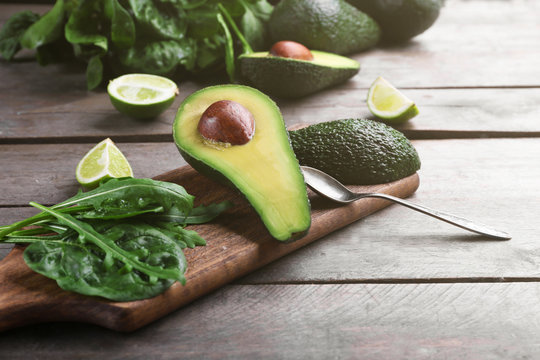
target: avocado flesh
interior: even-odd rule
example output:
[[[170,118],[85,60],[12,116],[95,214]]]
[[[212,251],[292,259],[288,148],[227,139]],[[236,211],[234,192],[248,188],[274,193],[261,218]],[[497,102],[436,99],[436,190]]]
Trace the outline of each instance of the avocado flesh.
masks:
[[[381,27],[383,40],[387,42],[402,42],[420,34],[432,26],[438,17],[444,2],[443,0],[346,0],[352,5],[374,18]]]
[[[242,77],[255,87],[264,92],[273,96],[288,98],[302,97],[344,82],[358,73],[361,65],[355,60],[335,54],[312,50],[313,60],[301,60],[268,55],[268,52],[258,52],[241,56],[239,60]]]
[[[420,160],[415,149],[408,139],[400,132],[385,124],[371,120],[359,119],[343,119],[312,125],[289,133],[293,148],[301,165],[311,166],[325,172],[346,184],[366,185],[384,183],[394,181],[413,174],[420,168]]]
[[[282,40],[290,40],[298,42],[311,49],[324,51],[339,54],[350,54],[365,50],[373,46],[379,41],[380,31],[378,24],[369,16],[343,0],[281,0],[275,7],[268,24],[271,37],[274,42]]]
[[[177,146],[187,162],[199,171],[217,180],[232,184],[243,194],[259,215],[272,236],[281,241],[290,241],[303,236],[310,227],[311,218],[306,186],[296,158],[292,150],[282,117],[278,108],[272,100],[258,90],[246,86],[236,85],[223,85],[209,87],[198,91],[186,98],[179,108],[173,127],[173,135]],[[255,121],[255,132],[252,139],[244,145],[232,145],[227,147],[219,144],[212,144],[202,138],[197,129],[198,122],[203,112],[213,103],[220,100],[231,100],[239,103],[245,107],[253,114]]]

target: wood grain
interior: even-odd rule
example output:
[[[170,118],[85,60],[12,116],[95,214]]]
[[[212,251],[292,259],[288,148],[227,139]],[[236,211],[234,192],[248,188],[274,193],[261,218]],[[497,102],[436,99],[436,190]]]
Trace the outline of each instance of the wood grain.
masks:
[[[540,211],[540,189],[537,185],[540,174],[540,167],[535,165],[540,157],[540,142],[536,139],[469,139],[465,140],[429,140],[413,141],[422,161],[421,177],[422,185],[411,199],[416,202],[498,227],[511,233],[514,238],[507,242],[491,241],[399,206],[392,206],[336,232],[242,280],[245,283],[275,283],[401,281],[409,279],[420,281],[462,281],[473,279],[528,278],[534,279],[539,277],[540,250],[537,232],[537,215]],[[24,205],[37,198],[43,203],[50,204],[64,200],[76,191],[72,167],[62,165],[66,158],[50,159],[50,168],[57,169],[56,182],[41,181],[41,177],[49,176],[51,171],[38,165],[45,162],[36,151],[39,147],[16,146],[20,149],[17,167],[7,173],[15,173],[16,181],[9,182],[0,177],[0,197],[12,196],[12,203]],[[119,144],[120,148],[127,153],[136,173],[171,168],[181,159],[173,145]],[[0,223],[8,223],[32,214],[34,210],[26,208],[0,208]],[[74,167],[85,147],[79,148],[77,144],[68,144],[60,149],[69,156]],[[167,159],[171,165],[157,166],[159,159]]]
[[[495,360],[518,359],[535,359],[540,357],[540,346],[537,339],[540,328],[540,313],[537,308],[540,289],[539,283],[465,283],[461,284],[364,284],[227,286],[203,298],[155,323],[128,335],[109,331],[97,327],[73,324],[47,324],[5,332],[0,337],[0,353],[7,359],[26,360],[29,354],[39,354],[39,359],[92,359],[104,357],[122,360],[165,359],[309,359],[484,359]]]
[[[536,102],[539,96],[540,72],[536,59],[540,58],[540,45],[536,36],[540,31],[537,20],[540,15],[540,3],[532,1],[499,2],[494,7],[490,1],[467,1],[449,0],[443,10],[440,18],[432,28],[414,40],[402,46],[378,48],[353,56],[362,62],[362,72],[345,84],[298,101],[278,101],[288,125],[300,122],[312,123],[346,117],[370,116],[365,105],[366,90],[377,76],[382,75],[398,87],[405,88],[407,94],[418,103],[421,114],[402,129],[412,138],[441,138],[503,136],[538,136],[540,132]],[[127,142],[171,141],[171,127],[177,107],[186,96],[209,83],[180,82],[180,96],[169,110],[153,121],[138,121],[125,117],[114,110],[104,90],[88,92],[85,85],[84,64],[54,65],[42,67],[34,62],[22,61],[11,63],[0,61],[0,77],[2,81],[0,97],[0,143],[57,142],[96,142],[105,136],[115,136]],[[2,5],[2,14],[12,13],[25,5]],[[511,26],[511,30],[501,30]]]
[[[187,285],[174,284],[169,290],[155,298],[131,302],[116,303],[62,291],[51,281],[29,269],[23,262],[21,247],[14,248],[9,255],[0,262],[0,330],[42,321],[83,321],[97,324],[120,331],[132,331],[157,319],[205,294],[303,246],[339,228],[368,215],[388,205],[388,203],[379,199],[367,199],[344,206],[338,206],[313,194],[309,197],[312,205],[312,223],[309,233],[301,239],[287,244],[277,242],[270,236],[252,208],[239,194],[200,175],[189,166],[181,168],[157,177],[160,180],[181,183],[190,194],[194,195],[200,204],[230,200],[236,204],[233,210],[212,223],[191,227],[209,242],[207,246],[186,251],[186,258],[188,262]],[[414,174],[404,179],[388,184],[354,187],[359,191],[376,191],[390,193],[399,197],[407,197],[415,191],[419,183],[418,175]]]

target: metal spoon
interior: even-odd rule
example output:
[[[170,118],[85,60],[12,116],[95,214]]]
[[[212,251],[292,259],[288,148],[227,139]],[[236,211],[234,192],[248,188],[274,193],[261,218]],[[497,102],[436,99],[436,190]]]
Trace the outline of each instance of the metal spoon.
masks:
[[[353,193],[337,180],[325,173],[317,169],[305,166],[301,166],[307,185],[319,194],[331,200],[341,203],[349,203],[363,198],[372,197],[386,199],[446,222],[470,231],[497,239],[504,240],[508,240],[512,237],[507,233],[497,230],[485,225],[473,222],[469,220],[446,213],[430,209],[390,195],[379,193]]]

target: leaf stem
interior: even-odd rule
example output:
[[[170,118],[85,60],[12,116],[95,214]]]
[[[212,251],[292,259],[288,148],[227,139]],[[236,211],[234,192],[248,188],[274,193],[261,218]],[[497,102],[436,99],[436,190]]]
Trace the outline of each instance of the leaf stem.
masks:
[[[242,33],[239,29],[229,13],[224,6],[220,3],[218,3],[218,7],[221,12],[239,39],[243,46],[244,50],[244,54],[250,54],[254,52],[250,45],[247,41]]]

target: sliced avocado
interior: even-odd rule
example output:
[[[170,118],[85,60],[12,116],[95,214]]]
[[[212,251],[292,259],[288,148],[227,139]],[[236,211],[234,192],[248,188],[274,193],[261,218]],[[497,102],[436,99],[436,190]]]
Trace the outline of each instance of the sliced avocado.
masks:
[[[422,33],[434,24],[439,15],[440,10],[444,3],[444,0],[346,0],[360,10],[366,13],[375,19],[381,27],[383,40],[389,42],[402,42]]]
[[[358,73],[361,65],[355,60],[338,55],[325,52],[312,50],[313,60],[303,60],[269,55],[269,52],[259,52],[243,55],[239,59],[240,69],[242,77],[248,80],[250,84],[266,93],[274,96],[291,98],[304,96],[341,83]]]
[[[324,51],[339,54],[349,54],[362,51],[373,46],[379,41],[380,31],[378,24],[369,16],[343,0],[281,0],[275,7],[269,22],[269,31],[273,41],[290,40],[299,42],[311,49]]]
[[[306,186],[296,158],[292,150],[286,129],[280,112],[276,104],[267,96],[255,89],[240,85],[219,85],[205,88],[194,93],[186,98],[178,110],[173,127],[174,140],[180,152],[187,162],[200,172],[212,178],[232,185],[242,193],[257,212],[271,235],[281,241],[291,241],[303,236],[309,230],[311,219]],[[243,145],[233,145],[222,140],[214,141],[207,136],[212,132],[200,129],[201,119],[206,119],[209,127],[218,121],[217,116],[208,116],[211,107],[218,102],[224,101],[239,105],[252,115],[254,126],[240,136],[232,135],[246,141]],[[231,116],[229,120],[234,121],[235,111],[230,111]]]
[[[329,174],[345,184],[355,184],[364,185],[390,182],[414,174],[420,167],[420,160],[415,149],[408,139],[400,132],[385,124],[371,120],[359,119],[343,119],[313,125],[297,130],[289,132],[292,145],[300,164],[316,168]]]

